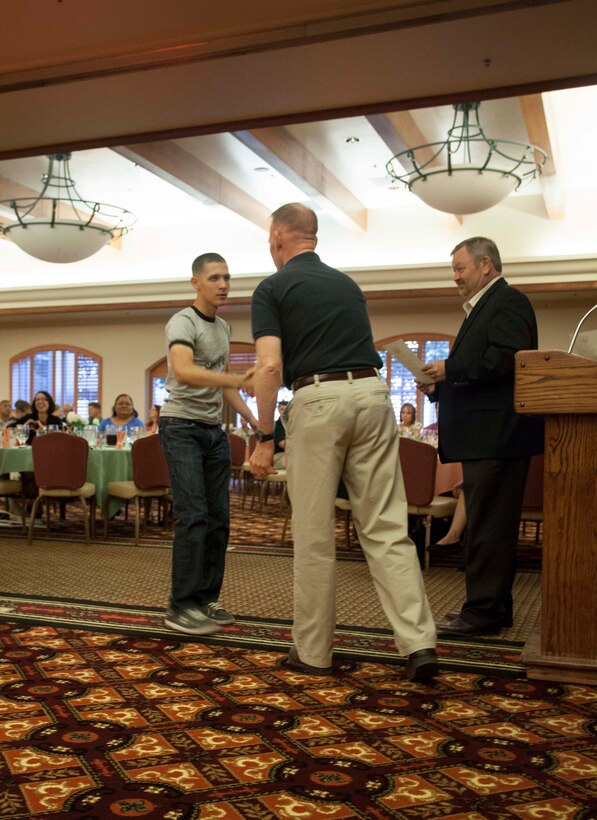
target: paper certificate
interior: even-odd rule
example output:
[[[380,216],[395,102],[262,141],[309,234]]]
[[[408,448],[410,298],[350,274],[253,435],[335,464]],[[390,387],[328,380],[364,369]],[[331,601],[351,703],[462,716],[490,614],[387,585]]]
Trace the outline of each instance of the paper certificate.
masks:
[[[400,339],[386,346],[386,349],[390,351],[395,358],[407,369],[408,369],[417,380],[425,384],[433,384],[433,379],[422,371],[422,362],[418,357],[406,344],[402,339]]]

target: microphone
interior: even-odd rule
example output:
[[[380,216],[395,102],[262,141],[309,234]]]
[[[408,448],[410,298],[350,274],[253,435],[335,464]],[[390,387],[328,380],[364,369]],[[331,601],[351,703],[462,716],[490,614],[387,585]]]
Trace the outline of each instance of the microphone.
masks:
[[[586,312],[586,313],[581,319],[575,330],[571,343],[567,352],[570,354],[575,343],[577,337],[579,333],[580,329],[584,322],[591,313],[597,309],[597,304],[596,304]]]

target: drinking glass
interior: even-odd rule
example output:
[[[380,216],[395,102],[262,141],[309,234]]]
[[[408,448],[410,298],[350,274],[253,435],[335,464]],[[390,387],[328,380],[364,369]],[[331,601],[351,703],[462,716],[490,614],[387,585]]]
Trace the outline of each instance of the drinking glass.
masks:
[[[26,442],[29,435],[29,430],[28,426],[24,425],[17,425],[13,428],[17,445],[24,445]]]
[[[141,428],[136,427],[134,428],[130,428],[127,432],[127,446],[131,446],[140,436]]]
[[[117,437],[117,448],[122,449],[122,448],[126,441],[127,432],[125,428],[119,428],[116,435]]]
[[[105,442],[107,446],[115,446],[117,443],[117,428],[113,425],[108,425],[105,431],[106,435],[105,436]]]
[[[83,438],[86,440],[90,447],[95,447],[96,445],[97,434],[96,427],[92,425],[88,425],[83,428]]]

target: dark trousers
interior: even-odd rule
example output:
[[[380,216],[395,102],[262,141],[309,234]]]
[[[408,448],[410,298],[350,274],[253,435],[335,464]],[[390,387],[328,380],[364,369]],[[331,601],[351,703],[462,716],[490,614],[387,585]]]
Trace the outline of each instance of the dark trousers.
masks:
[[[173,499],[174,531],[172,562],[172,588],[170,604],[173,609],[180,609],[201,606],[218,600],[223,580],[230,519],[229,504],[230,454],[228,439],[219,426],[207,427],[180,418],[162,417],[159,423],[160,442],[168,465]]]
[[[526,457],[502,459],[463,461],[463,490],[465,497],[467,524],[465,548],[466,601],[462,608],[461,615],[466,622],[476,625],[491,627],[512,624],[512,587],[515,576],[519,526],[523,497],[530,459]]]

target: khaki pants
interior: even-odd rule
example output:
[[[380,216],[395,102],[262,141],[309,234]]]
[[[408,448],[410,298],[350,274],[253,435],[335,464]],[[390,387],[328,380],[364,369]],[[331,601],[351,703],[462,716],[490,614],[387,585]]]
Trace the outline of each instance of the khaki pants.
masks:
[[[294,545],[294,612],[293,639],[300,658],[305,663],[316,666],[330,666],[336,618],[335,597],[335,499],[340,477],[344,479],[350,497],[354,522],[379,599],[392,628],[397,648],[403,655],[435,646],[436,636],[435,626],[428,603],[415,547],[408,535],[406,502],[398,452],[399,435],[387,387],[381,380],[374,377],[350,381],[326,381],[299,389],[285,413],[288,492],[293,506],[292,524]]]

